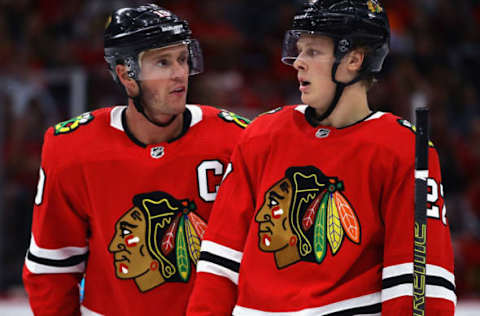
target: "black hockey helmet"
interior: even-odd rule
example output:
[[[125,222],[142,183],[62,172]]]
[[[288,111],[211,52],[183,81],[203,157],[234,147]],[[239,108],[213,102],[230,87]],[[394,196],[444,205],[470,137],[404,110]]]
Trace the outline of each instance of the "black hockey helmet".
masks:
[[[282,61],[287,64],[292,65],[298,55],[296,44],[301,34],[315,34],[328,36],[333,39],[335,48],[334,53],[338,62],[351,50],[360,46],[371,48],[365,57],[361,72],[365,74],[379,72],[382,68],[383,62],[389,51],[390,29],[388,19],[384,9],[378,0],[317,0],[308,2],[294,18],[292,28],[286,32],[283,46]]]
[[[129,76],[138,81],[140,69],[138,57],[141,52],[149,49],[158,48],[179,44],[184,44],[188,46],[189,56],[190,75],[198,74],[203,71],[203,59],[201,50],[198,41],[190,37],[192,33],[189,27],[188,22],[180,18],[169,11],[155,4],[149,4],[136,7],[130,7],[118,9],[108,18],[105,29],[104,36],[104,56],[109,66],[110,71],[115,81],[119,82],[115,70],[116,64],[123,64],[127,66]]]

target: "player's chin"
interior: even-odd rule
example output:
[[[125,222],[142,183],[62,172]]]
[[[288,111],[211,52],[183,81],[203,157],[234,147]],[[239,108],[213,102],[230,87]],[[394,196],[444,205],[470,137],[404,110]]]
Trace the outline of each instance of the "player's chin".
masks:
[[[186,96],[179,97],[179,96],[174,95],[170,98],[169,99],[169,104],[172,110],[178,114],[183,112],[185,110],[186,106]]]
[[[301,98],[301,99],[304,105],[305,104],[310,105],[315,104],[315,99],[312,93],[302,93]]]

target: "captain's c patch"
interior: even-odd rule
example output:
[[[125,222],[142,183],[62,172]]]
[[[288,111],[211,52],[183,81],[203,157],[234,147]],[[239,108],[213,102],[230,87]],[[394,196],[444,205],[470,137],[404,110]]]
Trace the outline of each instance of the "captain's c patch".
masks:
[[[80,125],[84,125],[88,123],[94,119],[94,117],[90,112],[86,112],[71,119],[57,124],[54,127],[54,135],[65,134],[73,131],[77,129]]]

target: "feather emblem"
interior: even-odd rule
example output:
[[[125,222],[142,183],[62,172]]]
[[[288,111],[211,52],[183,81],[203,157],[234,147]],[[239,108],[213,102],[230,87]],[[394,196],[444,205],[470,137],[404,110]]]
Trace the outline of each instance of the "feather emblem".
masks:
[[[177,265],[178,271],[180,276],[183,281],[188,281],[191,272],[186,241],[185,238],[185,222],[183,216],[181,216],[176,238],[176,249]]]
[[[177,227],[180,219],[180,214],[177,214],[177,215],[172,223],[162,238],[161,249],[164,255],[166,256],[174,249],[175,245],[175,236],[177,231]]]
[[[200,250],[201,240],[198,235],[193,226],[193,225],[186,215],[185,217],[184,225],[186,229],[186,237],[190,256],[195,266],[197,264],[200,256]]]
[[[334,201],[333,194],[330,193],[328,198],[327,215],[327,236],[331,249],[332,253],[334,256],[339,249],[343,239],[344,235],[343,228],[341,224],[337,208]]]
[[[328,200],[328,194],[323,194],[320,205],[318,209],[318,213],[315,220],[314,237],[314,250],[316,261],[321,264],[326,254],[326,246],[327,248],[326,239],[326,216]]]
[[[356,244],[360,244],[360,226],[357,218],[352,208],[348,202],[342,194],[337,191],[334,194],[334,198],[337,210],[343,227],[349,239]]]
[[[322,194],[318,194],[317,196],[311,203],[307,209],[302,219],[302,227],[305,232],[309,230],[314,223],[315,219],[315,216],[319,207],[320,202],[322,199]]]
[[[187,215],[189,220],[190,221],[201,240],[203,240],[203,237],[206,230],[207,226],[206,222],[193,212],[191,212]]]

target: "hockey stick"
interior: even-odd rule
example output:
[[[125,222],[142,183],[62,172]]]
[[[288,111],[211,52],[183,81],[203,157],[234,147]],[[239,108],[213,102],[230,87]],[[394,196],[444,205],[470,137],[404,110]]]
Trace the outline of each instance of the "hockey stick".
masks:
[[[416,125],[415,152],[415,186],[414,235],[413,294],[413,315],[425,315],[425,310],[426,271],[427,223],[427,189],[428,167],[428,130],[429,126],[428,121],[428,107],[416,108]]]

